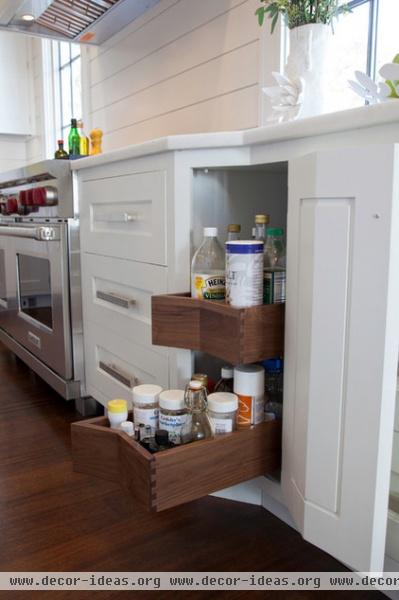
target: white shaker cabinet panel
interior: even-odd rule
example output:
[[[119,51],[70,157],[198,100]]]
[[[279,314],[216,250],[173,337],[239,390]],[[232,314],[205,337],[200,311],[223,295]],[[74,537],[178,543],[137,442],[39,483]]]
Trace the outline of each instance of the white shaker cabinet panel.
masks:
[[[83,251],[108,256],[160,265],[167,265],[166,238],[166,171],[153,171],[151,172],[139,172],[100,179],[86,180],[81,183],[80,192],[83,201],[81,207],[81,243]]]
[[[136,344],[150,348],[154,351],[163,354],[167,354],[168,350],[160,346],[152,346],[151,315],[151,299],[152,295],[167,293],[167,281],[168,271],[165,267],[85,253],[82,257],[83,304],[85,320],[94,322],[101,328],[104,324],[116,334],[129,340],[134,340]]]
[[[155,352],[152,348],[146,348],[136,343],[134,339],[128,340],[124,337],[121,337],[105,326],[101,328],[95,323],[89,321],[85,322],[85,364],[88,390],[97,389],[101,391],[102,397],[92,394],[98,401],[102,401],[103,396],[109,399],[116,398],[121,398],[131,402],[132,396],[132,390],[135,385],[146,384],[157,384],[167,390],[169,383],[169,372],[168,357]]]
[[[0,96],[0,134],[17,135],[29,135],[33,133],[31,108],[33,100],[31,74],[28,68],[29,46],[29,38],[25,35],[0,32],[0,79],[2,92]]]
[[[289,166],[289,206],[288,210],[285,386],[282,483],[286,501],[304,538],[325,550],[352,568],[363,571],[377,571],[383,568],[391,458],[399,332],[399,257],[397,232],[399,228],[399,161],[396,145],[375,146],[322,152],[293,160]]]

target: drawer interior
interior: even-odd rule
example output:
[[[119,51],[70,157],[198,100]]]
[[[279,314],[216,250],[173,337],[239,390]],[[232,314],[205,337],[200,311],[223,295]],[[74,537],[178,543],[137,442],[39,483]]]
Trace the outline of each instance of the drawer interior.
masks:
[[[122,432],[110,429],[107,417],[100,417],[72,424],[72,442],[74,470],[120,483],[133,499],[148,510],[158,512],[204,496],[219,490],[251,479],[258,476],[273,473],[280,468],[281,448],[281,423],[277,421],[266,421],[252,428],[239,430],[230,434],[177,447],[154,454],[150,453],[137,442]]]

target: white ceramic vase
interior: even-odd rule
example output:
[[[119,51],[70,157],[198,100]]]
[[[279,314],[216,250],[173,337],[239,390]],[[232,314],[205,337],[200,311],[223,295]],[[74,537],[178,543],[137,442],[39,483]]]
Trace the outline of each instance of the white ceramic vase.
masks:
[[[330,111],[330,101],[328,91],[328,82],[332,75],[328,67],[330,53],[329,49],[332,37],[332,31],[331,26],[322,24],[308,24],[290,30],[290,45],[289,54],[285,68],[285,74],[291,79],[296,80],[301,79],[304,84],[304,91],[299,112],[297,117],[307,117],[325,113]]]

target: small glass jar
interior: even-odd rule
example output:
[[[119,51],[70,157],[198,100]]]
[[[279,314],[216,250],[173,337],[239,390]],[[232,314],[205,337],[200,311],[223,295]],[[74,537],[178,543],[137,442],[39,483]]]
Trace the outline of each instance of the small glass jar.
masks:
[[[200,373],[196,373],[192,375],[191,380],[196,381],[200,381],[206,390],[208,390],[208,375],[206,374]]]
[[[216,392],[208,396],[208,413],[211,424],[212,430],[215,436],[230,433],[236,428],[236,422],[238,406],[238,398],[235,394],[226,392]]]
[[[146,426],[150,426],[153,435],[158,428],[159,404],[159,396],[163,388],[157,385],[146,384],[133,387],[133,409],[134,423]]]
[[[188,411],[184,399],[185,392],[182,390],[168,390],[162,392],[159,397],[159,425],[160,429],[167,431],[169,435],[169,441],[174,444],[178,445],[181,444],[181,435],[182,429],[186,422]]]
[[[126,421],[128,417],[128,410],[127,401],[123,399],[112,399],[107,404],[107,414],[111,429],[120,429],[121,423]]]

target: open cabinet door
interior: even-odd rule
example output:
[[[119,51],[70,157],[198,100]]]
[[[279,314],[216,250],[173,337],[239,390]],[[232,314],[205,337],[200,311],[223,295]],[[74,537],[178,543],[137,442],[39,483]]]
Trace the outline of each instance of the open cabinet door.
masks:
[[[390,474],[399,332],[399,154],[396,145],[390,144],[321,152],[293,160],[289,166],[289,189],[287,267],[286,343],[282,482],[285,499],[295,521],[304,538],[357,571],[383,571]]]

